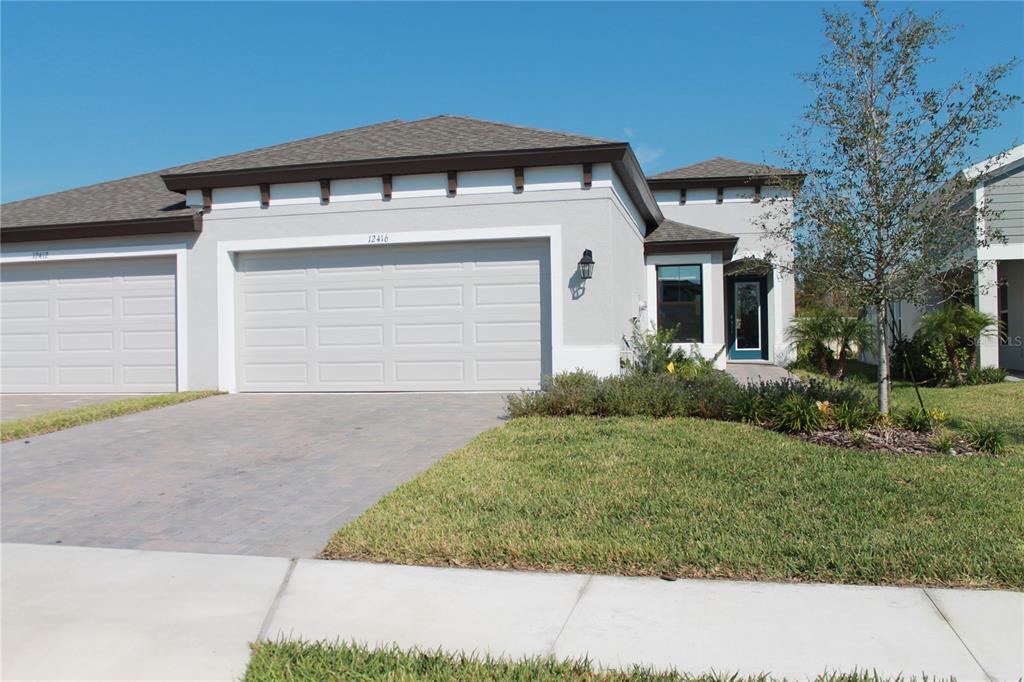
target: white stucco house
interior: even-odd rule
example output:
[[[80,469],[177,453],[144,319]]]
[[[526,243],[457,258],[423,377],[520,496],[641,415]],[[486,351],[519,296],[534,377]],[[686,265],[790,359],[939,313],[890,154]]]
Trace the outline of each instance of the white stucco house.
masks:
[[[979,212],[976,219],[976,229],[979,235],[998,230],[1002,240],[995,240],[986,247],[972,249],[980,265],[975,296],[975,307],[1000,321],[1000,334],[979,338],[978,362],[981,367],[999,367],[1024,373],[1024,145],[1019,145],[997,156],[987,159],[961,171],[968,181],[973,181],[972,200],[975,207],[988,209],[991,224],[986,224],[985,212]],[[931,307],[901,302],[894,310],[901,335],[910,337],[919,328],[921,316]]]
[[[769,270],[735,272],[737,262],[765,251],[756,224],[762,197],[782,192],[771,180],[799,173],[718,158],[647,178],[628,143],[450,116],[412,121],[390,121],[15,202],[0,206],[1,390],[8,392],[150,392],[217,388],[227,391],[386,391],[509,390],[536,387],[544,375],[581,368],[605,375],[618,372],[632,324],[678,326],[678,341],[712,355],[725,345],[720,361],[778,362],[791,352],[785,334],[794,306],[793,281]]]

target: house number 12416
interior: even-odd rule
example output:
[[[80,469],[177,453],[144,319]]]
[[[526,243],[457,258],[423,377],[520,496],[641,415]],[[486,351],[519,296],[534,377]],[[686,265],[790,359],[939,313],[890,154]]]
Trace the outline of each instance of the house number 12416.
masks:
[[[389,234],[368,234],[368,243],[373,244],[384,244],[389,242]]]

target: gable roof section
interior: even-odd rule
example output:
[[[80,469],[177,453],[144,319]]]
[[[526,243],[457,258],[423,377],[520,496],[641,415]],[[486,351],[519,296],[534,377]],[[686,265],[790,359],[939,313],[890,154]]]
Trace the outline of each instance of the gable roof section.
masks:
[[[201,218],[194,209],[187,207],[181,195],[166,188],[158,171],[3,204],[0,210],[3,242],[26,241],[38,239],[113,236],[121,234],[149,234],[196,231],[201,230]]]
[[[663,217],[651,193],[640,165],[628,143],[566,133],[487,121],[462,116],[443,115],[412,121],[397,120],[328,134],[172,168],[163,174],[167,188],[181,192],[193,189],[275,183],[306,182],[319,180],[536,166],[573,165],[588,163],[611,163],[622,180],[625,190],[642,215],[649,228],[656,226]]]
[[[3,241],[201,230],[201,217],[185,206],[180,194],[192,189],[435,172],[478,170],[513,167],[612,163],[626,191],[651,228],[663,218],[629,143],[448,115],[413,121],[389,121],[179,166],[165,170],[4,204],[0,209]]]
[[[660,173],[649,177],[648,182],[652,188],[675,188],[709,186],[718,186],[724,182],[741,185],[758,184],[766,184],[780,178],[803,179],[803,174],[798,171],[720,157],[714,158]]]
[[[383,123],[350,129],[183,165],[166,171],[164,176],[171,177],[201,173],[218,173],[262,169],[442,155],[446,156],[517,150],[557,149],[617,144],[611,140],[481,120],[461,116],[441,115],[414,121],[391,120]]]
[[[729,258],[739,238],[734,235],[665,219],[645,238],[645,252],[649,254],[658,253],[681,253],[703,251],[723,251]]]

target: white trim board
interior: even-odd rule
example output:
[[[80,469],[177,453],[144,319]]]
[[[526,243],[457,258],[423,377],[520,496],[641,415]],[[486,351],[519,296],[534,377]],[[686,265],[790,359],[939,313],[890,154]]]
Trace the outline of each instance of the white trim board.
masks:
[[[501,241],[531,239],[548,239],[549,249],[551,302],[550,300],[552,368],[554,372],[561,371],[562,359],[568,352],[563,348],[564,334],[564,317],[561,282],[563,265],[562,258],[561,225],[540,225],[532,226],[479,228],[422,231],[390,232],[386,234],[387,242],[376,242],[370,240],[384,236],[377,233],[365,233],[223,241],[217,244],[218,369],[218,383],[220,390],[232,393],[237,392],[237,380],[235,288],[235,254],[243,252],[287,250],[357,246],[386,248],[398,244],[425,244],[451,242]]]
[[[30,262],[41,263],[61,261],[98,260],[118,258],[130,258],[171,256],[175,257],[176,369],[176,377],[177,391],[188,391],[188,319],[187,296],[187,244],[181,244],[138,246],[111,246],[99,248],[38,248],[27,250],[8,250],[0,255],[0,264],[26,263]]]

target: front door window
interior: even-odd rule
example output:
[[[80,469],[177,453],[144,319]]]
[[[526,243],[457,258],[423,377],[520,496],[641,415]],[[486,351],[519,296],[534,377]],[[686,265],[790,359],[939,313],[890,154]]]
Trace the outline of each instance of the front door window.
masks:
[[[737,281],[734,287],[734,297],[735,323],[734,336],[737,350],[761,350],[761,283],[757,281]]]

